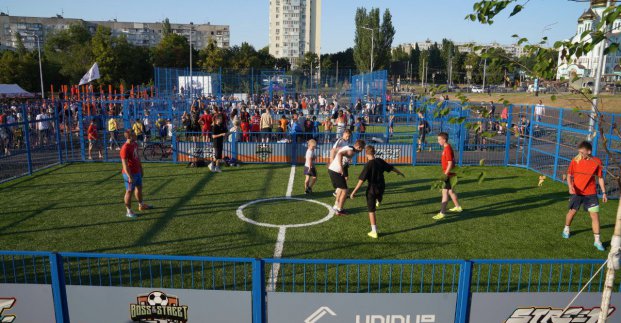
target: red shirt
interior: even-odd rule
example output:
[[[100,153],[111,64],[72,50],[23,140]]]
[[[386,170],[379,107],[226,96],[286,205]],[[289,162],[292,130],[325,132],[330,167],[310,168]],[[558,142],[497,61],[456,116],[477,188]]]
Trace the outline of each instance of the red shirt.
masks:
[[[125,143],[122,147],[120,151],[120,155],[121,159],[125,159],[128,165],[128,168],[131,174],[136,174],[141,172],[141,164],[140,160],[138,156],[138,146],[136,142],[130,143]]]
[[[87,131],[88,136],[88,140],[96,140],[98,136],[97,127],[95,124],[90,124]]]
[[[443,171],[445,173],[448,168],[448,164],[449,162],[453,162],[453,168],[455,165],[454,154],[451,145],[447,143],[443,150],[441,162]],[[451,176],[455,174],[451,172],[448,176]]]
[[[202,130],[205,131],[210,131],[212,124],[212,116],[208,114],[204,114],[198,119],[203,123],[202,126]]]
[[[577,195],[585,196],[588,195],[593,195],[597,194],[595,179],[595,176],[602,178],[602,163],[600,159],[592,156],[590,159],[583,159],[579,161],[573,160],[571,162],[568,169],[568,175],[573,177],[573,185]]]

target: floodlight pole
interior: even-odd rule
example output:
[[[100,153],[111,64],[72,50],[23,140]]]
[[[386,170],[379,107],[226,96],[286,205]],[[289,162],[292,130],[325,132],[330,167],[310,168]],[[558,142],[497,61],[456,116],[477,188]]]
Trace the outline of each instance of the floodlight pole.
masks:
[[[37,35],[33,33],[33,34],[28,33],[23,35],[31,36],[35,37],[37,40],[38,58],[39,68],[40,78],[41,94],[41,98],[45,100],[44,87],[43,77],[42,66],[42,61],[40,43],[40,37]]]
[[[193,22],[190,22],[189,44],[189,55],[190,59],[189,64],[190,84],[190,97],[193,101],[193,88],[192,84],[193,80],[193,71],[192,62],[193,58],[192,47],[192,40],[193,26]]]
[[[366,27],[360,27],[363,29],[371,31],[371,47],[370,68],[370,72],[373,72],[373,63],[374,45],[374,29]]]

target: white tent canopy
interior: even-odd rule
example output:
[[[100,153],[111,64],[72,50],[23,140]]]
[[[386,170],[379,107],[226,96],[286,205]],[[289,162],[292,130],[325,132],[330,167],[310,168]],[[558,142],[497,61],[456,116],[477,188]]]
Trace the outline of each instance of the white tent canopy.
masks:
[[[35,96],[31,93],[26,91],[16,84],[0,84],[0,98],[31,98]]]

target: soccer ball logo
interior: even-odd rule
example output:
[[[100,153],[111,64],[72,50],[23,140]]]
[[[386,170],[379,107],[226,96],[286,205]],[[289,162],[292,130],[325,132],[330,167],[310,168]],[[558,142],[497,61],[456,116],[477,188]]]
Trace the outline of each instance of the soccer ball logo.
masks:
[[[166,294],[162,292],[157,291],[153,291],[155,292],[152,292],[148,295],[147,300],[148,304],[154,306],[164,306],[168,305],[168,298]]]

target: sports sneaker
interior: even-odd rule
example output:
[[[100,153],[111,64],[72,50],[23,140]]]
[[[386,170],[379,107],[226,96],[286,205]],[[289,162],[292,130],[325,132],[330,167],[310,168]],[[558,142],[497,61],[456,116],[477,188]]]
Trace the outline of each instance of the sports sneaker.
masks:
[[[594,246],[597,250],[601,251],[605,251],[605,249],[602,244],[601,242],[594,242]]]
[[[375,206],[376,204],[376,208],[379,208],[381,203],[378,201],[377,200]]]
[[[378,239],[378,233],[376,231],[372,231],[367,234],[367,235],[372,238],[374,239]]]
[[[333,194],[332,194],[335,198],[337,196],[336,192],[333,192]]]
[[[344,210],[338,210],[336,213],[337,216],[343,216],[347,215],[347,212]]]
[[[145,203],[141,204],[139,204],[139,211],[142,211],[152,209],[152,206]]]
[[[445,216],[446,215],[442,213],[438,213],[437,215],[432,218],[435,220],[440,220],[444,218]]]
[[[215,172],[220,173],[222,173],[222,171],[220,167],[215,167],[214,170],[215,168]]]
[[[307,194],[307,195],[311,193],[311,189],[307,187],[305,190],[305,194]]]
[[[130,211],[131,212],[127,212],[126,215],[126,217],[131,218],[137,218],[137,215],[134,213]]]
[[[562,233],[562,237],[565,239],[569,239],[570,237],[570,232],[563,231]]]
[[[448,211],[455,213],[459,213],[463,212],[463,211],[462,207],[456,207],[452,208]]]
[[[215,172],[215,168],[213,163],[211,163],[208,165],[208,169],[212,172]]]

